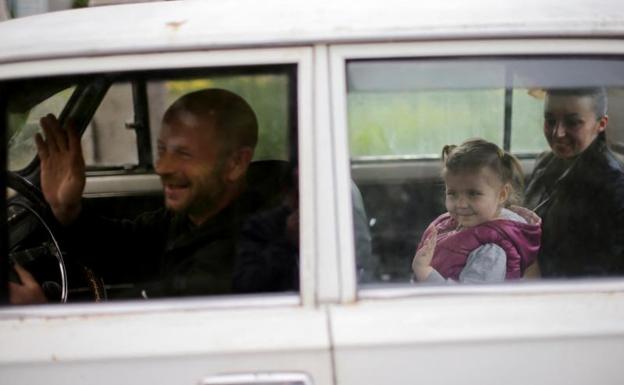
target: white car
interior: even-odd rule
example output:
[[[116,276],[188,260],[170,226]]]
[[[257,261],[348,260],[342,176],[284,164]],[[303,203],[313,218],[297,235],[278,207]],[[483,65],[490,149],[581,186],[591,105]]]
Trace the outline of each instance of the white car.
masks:
[[[7,161],[9,192],[2,204],[2,253],[32,264],[33,274],[63,303],[0,307],[0,384],[345,384],[621,384],[624,353],[624,281],[620,276],[522,280],[500,284],[419,285],[411,282],[411,259],[426,225],[444,210],[439,154],[442,146],[479,135],[518,155],[527,175],[547,145],[542,133],[544,88],[606,86],[609,94],[609,143],[618,152],[624,126],[624,3],[616,0],[518,1],[472,0],[418,1],[333,1],[234,0],[228,1],[174,1],[97,7],[39,15],[0,23],[0,109]],[[33,138],[40,117],[51,112],[85,130],[82,138],[88,169],[84,204],[107,215],[128,217],[163,205],[160,180],[153,170],[155,141],[164,109],[185,92],[208,87],[228,88],[246,98],[258,115],[261,133],[255,160],[289,161],[298,164],[300,203],[299,290],[290,292],[114,301],[114,292],[132,284],[121,279],[88,285],[71,266],[60,267],[57,258],[65,253],[61,239],[57,248],[49,235],[57,233],[38,194],[39,170]],[[357,185],[366,211],[364,236],[358,235],[363,214],[353,185]],[[101,233],[103,244],[116,242]]]

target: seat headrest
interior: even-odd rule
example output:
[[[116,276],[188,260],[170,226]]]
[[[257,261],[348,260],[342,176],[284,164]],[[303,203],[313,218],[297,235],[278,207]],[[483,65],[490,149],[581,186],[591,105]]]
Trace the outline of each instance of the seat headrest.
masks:
[[[276,206],[282,202],[285,195],[291,188],[296,187],[293,183],[293,173],[294,167],[290,162],[281,160],[261,160],[252,162],[249,166],[246,179],[248,191],[254,200],[253,205],[256,209],[262,209]]]

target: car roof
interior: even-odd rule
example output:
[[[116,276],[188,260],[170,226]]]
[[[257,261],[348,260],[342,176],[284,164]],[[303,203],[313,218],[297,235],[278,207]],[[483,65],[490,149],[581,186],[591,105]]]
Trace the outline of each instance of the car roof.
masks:
[[[447,0],[425,1],[401,0],[262,0],[198,1],[154,2],[86,8],[51,13],[0,22],[0,63],[54,58],[195,49],[208,49],[347,42],[360,42],[470,38],[495,38],[549,36],[589,37],[624,36],[624,3],[620,0]]]

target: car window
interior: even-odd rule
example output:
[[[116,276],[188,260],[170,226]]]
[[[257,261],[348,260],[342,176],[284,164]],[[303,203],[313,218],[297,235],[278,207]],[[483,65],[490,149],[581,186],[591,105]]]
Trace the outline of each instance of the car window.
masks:
[[[624,273],[622,240],[624,197],[619,187],[623,180],[619,154],[623,121],[620,115],[624,79],[621,75],[624,62],[613,58],[508,58],[469,58],[350,60],[346,67],[348,124],[353,181],[359,193],[353,196],[356,245],[356,261],[360,283],[391,282],[410,284],[415,278],[413,264],[417,250],[422,250],[418,261],[428,267],[419,271],[433,272],[428,283],[522,281],[531,277],[555,278],[620,275]],[[458,145],[476,137],[498,148],[502,160],[504,151],[514,155],[518,163],[513,179],[503,179],[513,187],[514,199],[491,205],[497,210],[474,222],[482,213],[476,204],[453,201],[468,183],[478,184],[466,189],[466,201],[484,193],[478,187],[479,167],[470,164],[470,156],[461,153],[485,151],[474,141],[461,147],[461,151],[449,147],[446,157],[460,163],[443,163],[442,155],[445,145]],[[505,225],[521,222],[535,223],[534,233],[518,240],[496,226],[483,238],[481,223],[499,219]],[[457,186],[451,177],[471,175]],[[369,241],[371,253],[358,251]],[[517,206],[531,209],[529,213],[517,210]],[[505,155],[504,164],[511,165],[510,158]],[[531,242],[529,249],[518,243]],[[430,260],[421,256],[426,249]]]
[[[296,146],[297,128],[296,65],[269,66],[103,74],[67,79],[40,79],[15,83],[15,92],[8,94],[10,122],[17,121],[18,111],[29,124],[10,126],[40,133],[39,117],[48,115],[49,131],[54,131],[55,121],[64,127],[68,121],[83,132],[81,143],[87,170],[87,190],[81,199],[79,215],[71,218],[61,238],[56,221],[67,224],[57,211],[50,215],[41,196],[39,174],[17,173],[9,182],[9,259],[31,272],[51,302],[66,298],[68,302],[276,292],[297,293],[299,288],[298,240],[299,236],[297,162]],[[49,146],[48,155],[60,153],[62,134]],[[33,149],[22,162],[27,165],[36,154]],[[279,261],[270,259],[272,252],[280,255]],[[54,157],[55,164],[67,164],[62,159]],[[73,166],[80,166],[73,157],[69,160]],[[23,102],[36,98],[47,101]],[[11,157],[24,155],[16,150]],[[63,197],[71,194],[58,190]]]

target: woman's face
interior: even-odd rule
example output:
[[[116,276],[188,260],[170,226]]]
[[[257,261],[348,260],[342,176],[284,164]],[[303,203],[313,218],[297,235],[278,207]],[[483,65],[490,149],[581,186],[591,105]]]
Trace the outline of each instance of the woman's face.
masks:
[[[606,116],[598,118],[594,110],[594,102],[591,96],[561,95],[547,95],[545,100],[544,117],[544,134],[554,154],[558,157],[564,159],[573,157],[584,151],[606,127],[608,119]]]

